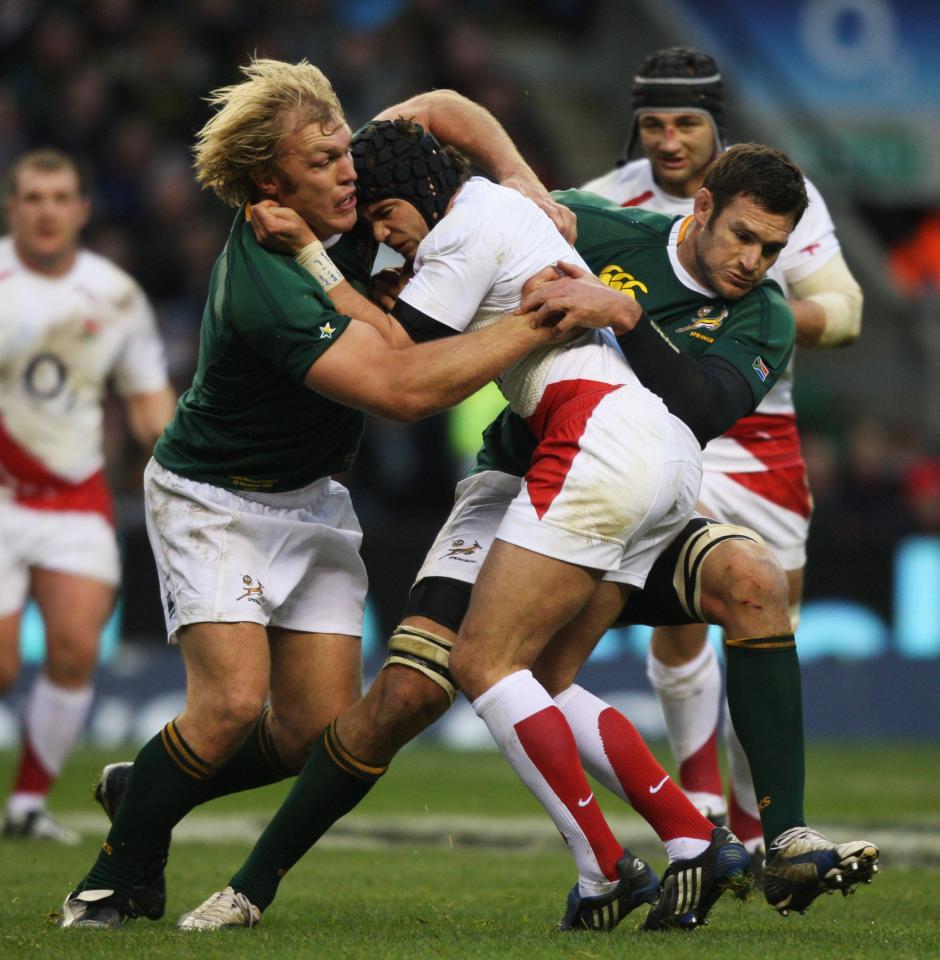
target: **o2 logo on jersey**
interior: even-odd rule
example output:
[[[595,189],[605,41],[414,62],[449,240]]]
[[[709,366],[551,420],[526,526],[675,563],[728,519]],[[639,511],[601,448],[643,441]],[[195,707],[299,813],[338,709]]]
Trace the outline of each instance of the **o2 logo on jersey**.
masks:
[[[30,395],[45,400],[51,399],[59,395],[65,387],[67,376],[67,369],[63,361],[56,354],[45,352],[34,356],[24,371],[23,378],[27,390]]]
[[[649,291],[645,284],[615,264],[604,266],[598,275],[600,281],[609,287],[635,299],[638,291],[647,295]]]

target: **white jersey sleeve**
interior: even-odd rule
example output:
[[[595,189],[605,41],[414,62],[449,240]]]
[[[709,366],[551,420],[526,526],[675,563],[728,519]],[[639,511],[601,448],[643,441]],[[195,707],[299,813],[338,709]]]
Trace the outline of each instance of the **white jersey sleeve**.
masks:
[[[484,229],[483,209],[477,205],[464,203],[455,206],[420,243],[414,262],[414,275],[401,292],[399,299],[423,314],[461,333],[468,328],[481,304],[494,285],[499,267],[498,261],[491,253],[487,255],[492,237],[492,227]]]
[[[809,199],[809,204],[801,219],[793,231],[784,249],[768,275],[779,283],[787,296],[792,285],[814,274],[841,249],[831,217],[825,202],[818,190],[809,179],[804,179]]]
[[[113,374],[114,390],[122,396],[154,392],[165,387],[168,381],[166,356],[163,343],[158,331],[154,312],[142,289],[128,276],[128,290],[115,305],[115,309],[123,314],[127,332],[125,344],[116,359]]]

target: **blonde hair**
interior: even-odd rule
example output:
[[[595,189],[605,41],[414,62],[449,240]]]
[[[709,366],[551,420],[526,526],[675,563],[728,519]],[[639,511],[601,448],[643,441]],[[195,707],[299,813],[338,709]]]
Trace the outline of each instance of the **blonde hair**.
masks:
[[[225,203],[236,207],[252,198],[256,189],[250,174],[258,169],[276,170],[278,150],[283,137],[288,131],[285,115],[294,114],[297,121],[318,122],[325,126],[337,126],[345,121],[341,105],[329,81],[317,67],[304,60],[294,64],[272,59],[254,59],[241,69],[247,80],[214,90],[207,99],[218,110],[197,134],[194,150],[196,178],[204,187],[211,188]]]

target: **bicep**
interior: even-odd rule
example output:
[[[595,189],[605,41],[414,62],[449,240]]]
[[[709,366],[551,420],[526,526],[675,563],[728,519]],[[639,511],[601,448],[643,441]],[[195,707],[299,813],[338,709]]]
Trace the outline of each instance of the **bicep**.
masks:
[[[378,331],[366,323],[352,320],[340,338],[313,362],[306,374],[304,381],[307,387],[339,403],[381,415],[389,393],[389,376],[392,371],[391,360],[394,353]]]

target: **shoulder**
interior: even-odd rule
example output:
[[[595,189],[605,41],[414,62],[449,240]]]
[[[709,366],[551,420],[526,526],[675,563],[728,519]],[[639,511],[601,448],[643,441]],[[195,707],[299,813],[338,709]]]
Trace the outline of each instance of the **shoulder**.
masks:
[[[79,283],[89,288],[95,296],[120,306],[128,305],[132,301],[144,297],[143,290],[132,276],[112,261],[92,251],[82,248],[78,253],[73,278]]]
[[[603,175],[585,183],[582,189],[602,195],[618,204],[637,201],[641,194],[649,190],[652,184],[651,168],[648,160],[642,158],[614,168]]]

